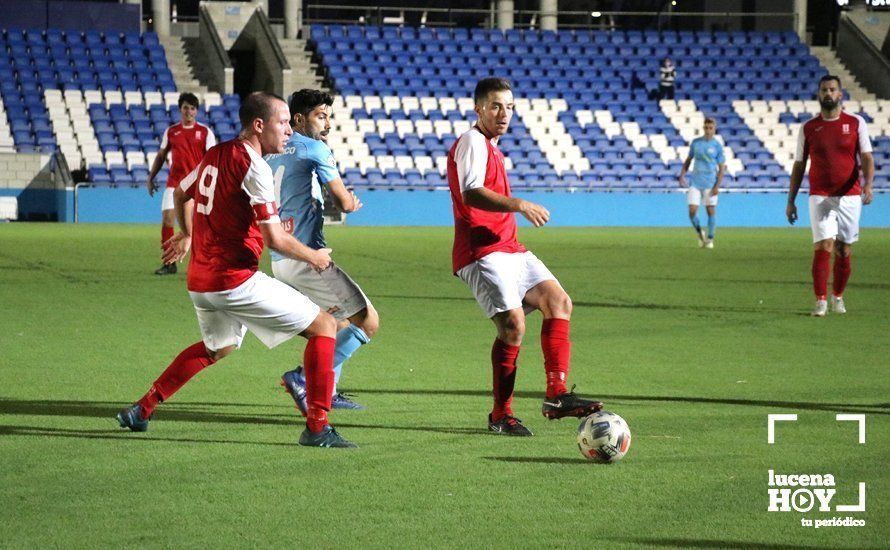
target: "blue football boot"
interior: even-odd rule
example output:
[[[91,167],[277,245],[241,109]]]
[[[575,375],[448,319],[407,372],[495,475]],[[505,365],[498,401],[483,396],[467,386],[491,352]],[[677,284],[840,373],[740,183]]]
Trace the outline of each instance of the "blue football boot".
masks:
[[[135,432],[144,432],[148,430],[148,427],[150,418],[144,418],[142,412],[142,408],[140,404],[135,404],[122,410],[116,416],[117,419],[121,428],[127,428]]]
[[[307,399],[306,382],[302,366],[299,366],[294,370],[284,373],[281,380],[281,384],[291,396],[303,417],[307,416]]]
[[[354,401],[345,394],[337,392],[333,396],[331,405],[332,409],[341,409],[364,410],[366,407]]]

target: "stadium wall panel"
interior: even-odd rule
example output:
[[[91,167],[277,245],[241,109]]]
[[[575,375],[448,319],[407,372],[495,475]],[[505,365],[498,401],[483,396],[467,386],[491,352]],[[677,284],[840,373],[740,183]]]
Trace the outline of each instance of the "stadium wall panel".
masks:
[[[73,190],[67,189],[54,178],[51,155],[1,153],[0,158],[0,196],[13,197],[17,198],[19,219],[38,221],[74,221]]]
[[[0,0],[0,27],[13,28],[47,28],[95,30],[132,31],[140,32],[141,27],[141,10],[139,5],[102,2],[43,0]]]
[[[685,195],[678,193],[529,192],[515,195],[543,204],[551,213],[551,226],[687,226],[688,222]],[[364,207],[357,213],[348,215],[346,224],[360,226],[447,226],[453,223],[450,196],[447,191],[359,191]],[[160,192],[149,198],[144,188],[113,189],[109,188],[80,188],[77,195],[78,220],[82,222],[157,223],[160,218]],[[788,226],[784,215],[787,196],[783,193],[722,193],[718,207],[719,226],[768,227]],[[862,227],[890,227],[890,206],[885,195],[877,195],[876,202],[863,210]],[[808,218],[806,194],[798,198],[799,226],[806,227]],[[530,225],[519,216],[520,224]],[[703,210],[699,215],[706,218]]]

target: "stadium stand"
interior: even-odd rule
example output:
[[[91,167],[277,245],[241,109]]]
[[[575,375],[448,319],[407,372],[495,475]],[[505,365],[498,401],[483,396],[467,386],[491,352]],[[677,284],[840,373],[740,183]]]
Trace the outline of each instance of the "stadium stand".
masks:
[[[176,85],[167,64],[165,52],[154,33],[104,33],[97,31],[68,31],[57,29],[5,29],[0,36],[0,76],[0,114],[5,113],[0,124],[0,149],[13,146],[19,152],[63,152],[72,167],[86,167],[93,183],[111,185],[137,185],[144,182],[164,129],[178,120]],[[209,93],[203,98],[204,106],[200,118],[208,122],[223,140],[235,136],[239,97]]]
[[[474,118],[472,98],[468,97],[478,78],[495,74],[509,77],[516,89],[516,113],[509,133],[501,143],[515,189],[545,189],[658,191],[676,189],[676,178],[692,138],[700,133],[704,116],[716,117],[729,162],[725,187],[739,192],[786,189],[799,124],[819,110],[812,98],[816,82],[826,71],[792,32],[763,32],[539,31],[316,25],[311,27],[312,42],[337,93],[330,144],[349,185],[375,189],[429,189],[445,187],[445,157],[456,135],[468,130]],[[178,120],[176,87],[163,49],[154,33],[4,29],[0,41],[0,97],[0,151],[39,152],[63,151],[70,167],[87,167],[89,180],[97,185],[126,186],[143,184],[165,128]],[[846,102],[847,110],[861,114],[870,123],[878,169],[877,186],[890,181],[890,101]],[[210,93],[203,96],[200,117],[223,140],[236,136],[239,96]],[[677,101],[657,101],[651,96],[660,59],[668,55],[678,62]],[[634,77],[649,81],[649,90],[630,86]]]
[[[478,78],[495,74],[510,78],[515,88],[517,117],[501,146],[514,168],[510,179],[516,189],[552,189],[643,190],[674,189],[681,164],[706,115],[716,118],[728,155],[726,188],[744,191],[785,189],[793,158],[798,125],[819,109],[812,99],[816,82],[826,71],[793,32],[767,32],[541,31],[372,27],[352,25],[312,26],[312,40],[335,88],[342,94],[335,106],[336,124],[330,142],[350,184],[389,188],[445,186],[443,158],[455,135],[465,130],[473,120],[472,101],[467,96]],[[678,61],[678,101],[654,101],[651,90],[631,88],[633,77],[652,81],[661,59],[667,55]],[[880,145],[890,132],[890,105],[880,101],[862,106],[850,101],[846,107],[871,122],[879,171],[890,169]]]

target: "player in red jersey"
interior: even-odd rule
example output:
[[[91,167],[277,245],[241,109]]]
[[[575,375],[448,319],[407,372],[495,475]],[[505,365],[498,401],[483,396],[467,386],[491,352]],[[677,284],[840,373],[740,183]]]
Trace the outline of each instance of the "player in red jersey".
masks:
[[[170,160],[170,170],[162,200],[162,221],[161,244],[173,237],[175,218],[173,196],[174,190],[185,176],[189,174],[202,159],[206,151],[216,144],[215,136],[210,128],[196,121],[199,104],[197,97],[191,93],[182,93],[179,98],[178,103],[180,114],[180,122],[167,128],[163,134],[160,148],[150,169],[147,185],[150,196],[153,196],[158,187],[154,180],[166,161]],[[158,275],[174,274],[178,271],[175,262],[162,266],[154,273]]]
[[[477,124],[457,140],[448,154],[447,171],[455,222],[453,254],[453,272],[471,288],[478,303],[497,328],[497,335],[491,351],[494,405],[488,419],[489,431],[503,435],[528,436],[533,435],[514,415],[511,407],[518,355],[524,334],[526,312],[540,310],[544,317],[541,338],[546,376],[546,393],[541,412],[550,420],[570,416],[583,417],[602,408],[602,403],[581,398],[567,391],[566,382],[570,361],[569,323],[572,311],[572,302],[557,280],[539,259],[518,242],[515,212],[520,213],[536,227],[542,227],[549,219],[549,213],[543,206],[511,196],[503,155],[497,147],[498,139],[507,132],[515,106],[510,83],[504,78],[485,78],[478,82],[474,93]]]
[[[331,265],[330,248],[313,249],[303,244],[283,229],[278,214],[271,168],[262,158],[263,154],[281,153],[291,133],[288,105],[277,96],[257,91],[246,98],[238,113],[243,128],[239,137],[211,148],[196,169],[182,180],[173,197],[180,231],[164,244],[164,263],[181,261],[192,248],[187,280],[188,290],[197,314],[203,339],[180,353],[140,400],[116,415],[121,427],[144,432],[156,406],[169,398],[196,374],[238,348],[247,330],[251,331],[270,349],[298,334],[308,339],[303,358],[307,396],[306,428],[299,439],[301,445],[325,447],[355,447],[327,423],[334,381],[333,362],[337,321],[293,288],[258,271],[258,264],[264,245],[287,257],[307,263],[321,272]],[[194,205],[194,218],[186,215],[188,204]]]
[[[826,75],[819,82],[818,98],[821,106],[821,113],[800,127],[797,150],[791,176],[788,202],[786,212],[789,223],[794,224],[798,217],[795,199],[801,185],[807,160],[810,159],[809,179],[810,183],[809,212],[813,235],[814,249],[812,273],[816,303],[812,316],[823,317],[828,312],[827,287],[831,255],[834,251],[833,281],[830,308],[833,313],[846,314],[843,293],[851,272],[851,247],[859,239],[859,222],[862,205],[871,203],[873,196],[874,163],[871,144],[865,122],[860,116],[844,112],[841,107],[843,92],[838,76]]]

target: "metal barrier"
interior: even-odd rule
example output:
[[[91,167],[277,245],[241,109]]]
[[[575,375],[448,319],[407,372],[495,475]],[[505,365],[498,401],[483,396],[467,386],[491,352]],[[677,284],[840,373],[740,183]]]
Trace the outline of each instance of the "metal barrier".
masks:
[[[710,30],[758,30],[792,30],[796,28],[798,14],[793,12],[760,12],[756,13],[715,11],[703,12],[677,12],[668,10],[659,12],[645,11],[562,11],[556,12],[558,29],[615,30],[633,29],[674,30],[701,29]],[[404,7],[309,4],[305,12],[305,24],[348,24],[488,28],[497,28],[497,7],[488,10],[437,8],[408,8]],[[514,29],[539,29],[542,12],[538,10],[518,10],[513,12]]]

